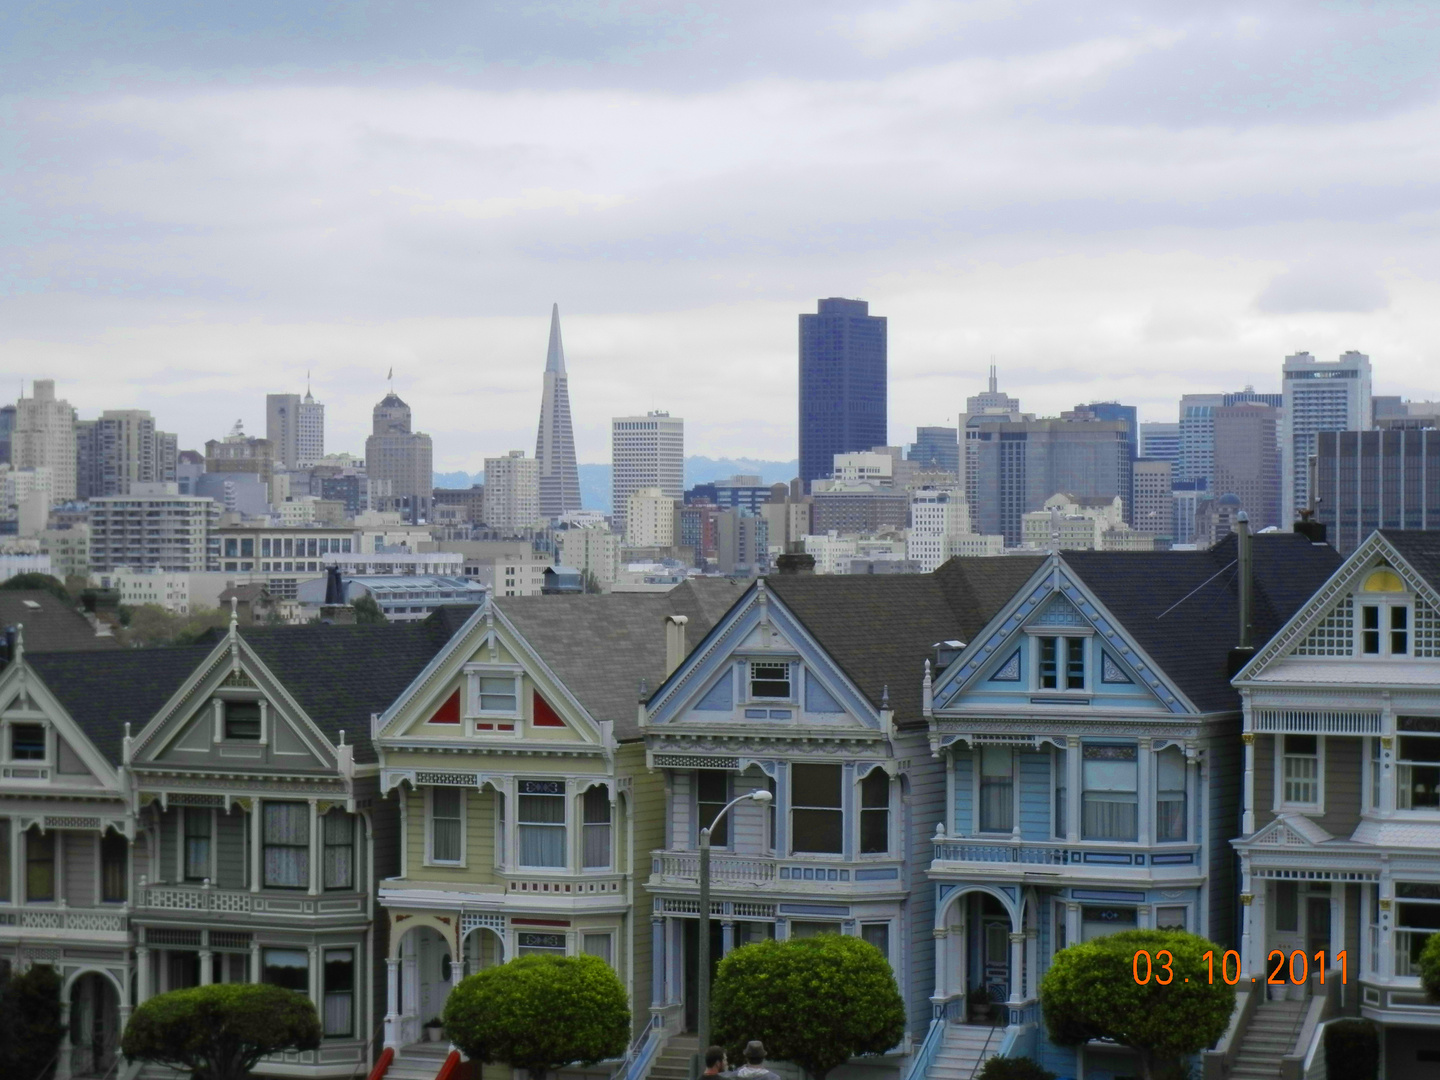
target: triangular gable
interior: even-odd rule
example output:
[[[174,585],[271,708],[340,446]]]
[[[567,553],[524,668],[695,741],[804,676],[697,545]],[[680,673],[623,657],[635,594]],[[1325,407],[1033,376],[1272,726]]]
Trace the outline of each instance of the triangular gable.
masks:
[[[1245,841],[1245,846],[1288,847],[1313,847],[1333,839],[1332,835],[1312,820],[1298,815],[1281,815]]]
[[[487,603],[481,605],[400,696],[374,721],[373,734],[376,739],[403,739],[434,721],[434,716],[449,716],[452,704],[458,730],[448,732],[451,737],[477,737],[476,749],[484,747],[484,735],[508,736],[510,749],[524,744],[515,720],[485,718],[466,726],[467,669],[490,669],[522,676],[519,695],[526,704],[531,728],[604,747],[608,739],[601,724],[595,721],[499,608]]]
[[[862,729],[879,730],[880,714],[784,603],[759,581],[737,602],[655,693],[648,704],[646,726],[682,723],[691,712],[697,721],[714,721],[727,714],[748,722],[796,722],[806,717],[813,722],[850,724]],[[744,703],[744,686],[737,686],[736,665],[741,661],[786,664],[792,685],[788,703]]]
[[[962,697],[982,684],[1027,697],[1044,691],[1030,691],[1028,681],[1021,678],[1021,654],[1030,626],[1051,629],[1061,636],[1067,627],[1093,630],[1096,654],[1091,665],[1089,696],[1130,687],[1146,690],[1154,706],[1179,715],[1198,711],[1084,584],[1069,574],[1061,557],[1052,556],[941,674],[932,689],[932,712],[959,707]]]
[[[1408,564],[1401,553],[1379,532],[1374,532],[1345,561],[1330,578],[1235,676],[1234,683],[1244,685],[1287,657],[1349,657],[1353,655],[1355,620],[1353,593],[1362,578],[1382,564],[1395,572],[1417,599],[1413,628],[1413,656],[1423,659],[1440,658],[1440,596],[1425,577]]]
[[[28,668],[23,657],[0,673],[0,716],[14,723],[34,722],[50,724],[60,743],[50,780],[53,786],[62,786],[81,777],[93,780],[103,788],[118,793],[121,788],[120,771],[104,757],[36,672]]]
[[[213,650],[159,712],[134,736],[129,760],[133,765],[216,770],[250,771],[258,767],[306,772],[337,769],[338,754],[335,748],[234,627]],[[259,739],[228,739],[224,705],[217,712],[216,700],[258,705]]]

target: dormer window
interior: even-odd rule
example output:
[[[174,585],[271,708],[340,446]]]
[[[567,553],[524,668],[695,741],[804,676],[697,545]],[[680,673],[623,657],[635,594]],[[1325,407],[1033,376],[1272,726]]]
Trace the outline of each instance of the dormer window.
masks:
[[[763,662],[751,662],[749,666],[750,670],[750,699],[767,699],[790,700],[792,687],[789,663]]]
[[[1410,656],[1411,612],[1403,581],[1393,570],[1382,568],[1374,571],[1367,577],[1357,598],[1360,610],[1359,627],[1359,651],[1362,656]]]
[[[1039,657],[1039,688],[1050,690],[1085,690],[1085,643],[1082,637],[1047,637],[1038,637]]]
[[[46,757],[46,747],[45,726],[38,724],[11,724],[11,761],[43,761]]]
[[[226,740],[258,742],[261,737],[261,710],[259,701],[226,701],[223,706],[224,710],[224,736]]]

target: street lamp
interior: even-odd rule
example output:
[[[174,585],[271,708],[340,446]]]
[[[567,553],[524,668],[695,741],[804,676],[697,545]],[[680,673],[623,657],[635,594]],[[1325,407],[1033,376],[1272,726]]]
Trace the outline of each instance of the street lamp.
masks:
[[[710,1042],[710,1024],[709,1005],[711,976],[710,967],[710,879],[711,831],[735,805],[742,801],[751,800],[762,805],[768,805],[773,799],[771,792],[761,789],[738,797],[730,801],[716,814],[709,827],[702,828],[699,833],[699,909],[700,919],[698,947],[698,983],[697,1004],[699,1053],[702,1057]]]

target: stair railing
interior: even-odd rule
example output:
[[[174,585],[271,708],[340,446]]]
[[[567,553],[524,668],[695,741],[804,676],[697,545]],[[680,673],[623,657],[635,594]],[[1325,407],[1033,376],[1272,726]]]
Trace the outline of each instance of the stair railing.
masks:
[[[986,1053],[998,1027],[992,1024],[986,1038],[976,1062],[972,1068],[969,1080],[973,1080],[986,1060]]]

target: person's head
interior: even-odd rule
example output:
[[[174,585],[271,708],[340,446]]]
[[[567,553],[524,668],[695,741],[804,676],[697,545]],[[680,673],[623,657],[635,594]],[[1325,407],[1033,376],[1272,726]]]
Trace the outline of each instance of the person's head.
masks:
[[[723,1071],[726,1064],[726,1054],[723,1048],[713,1045],[705,1051],[705,1065],[707,1070]]]
[[[762,1042],[758,1040],[749,1041],[744,1049],[744,1055],[747,1062],[752,1065],[759,1065],[763,1063],[765,1059],[765,1048]]]

